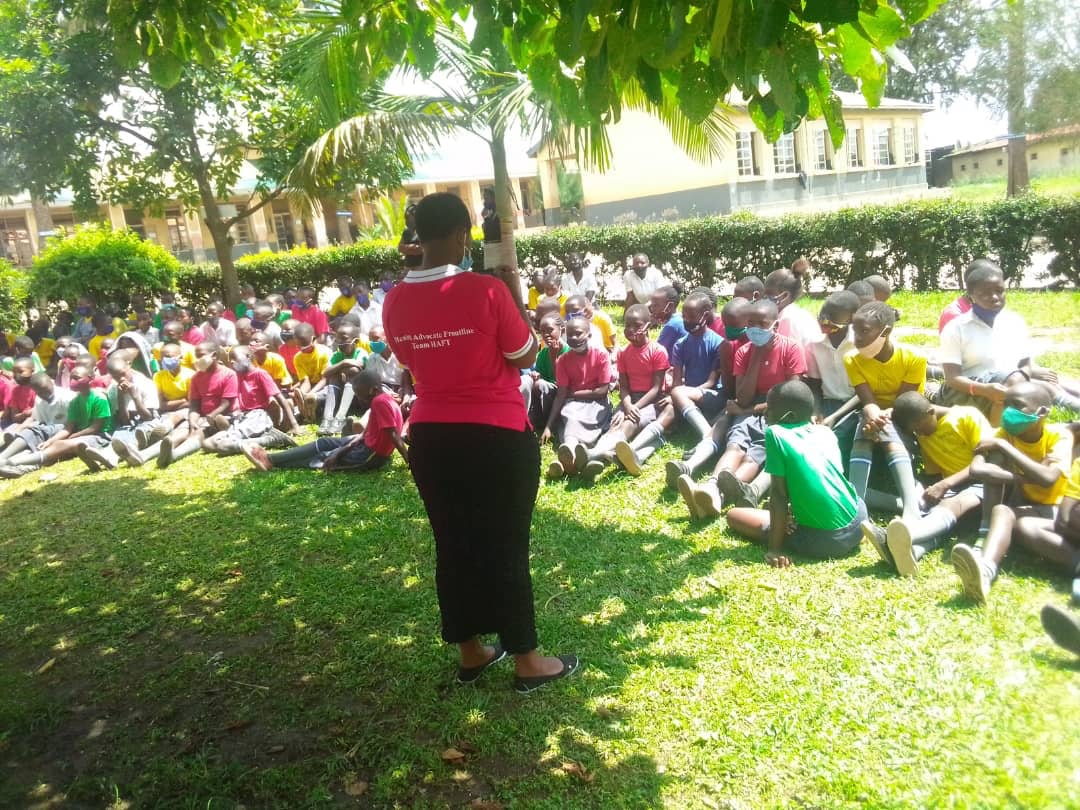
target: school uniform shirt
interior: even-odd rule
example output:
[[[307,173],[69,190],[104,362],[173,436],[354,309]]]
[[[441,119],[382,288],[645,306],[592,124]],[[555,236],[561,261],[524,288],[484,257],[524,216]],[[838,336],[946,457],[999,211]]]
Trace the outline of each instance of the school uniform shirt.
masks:
[[[659,334],[656,340],[660,345],[664,347],[670,357],[672,354],[676,342],[688,334],[681,315],[676,313],[672,315],[668,321],[661,327]]]
[[[31,416],[35,423],[45,425],[64,425],[67,419],[68,409],[72,400],[76,396],[75,392],[58,386],[54,386],[52,400],[47,400],[41,397],[36,397]]]
[[[653,292],[662,287],[667,286],[669,282],[662,272],[654,266],[650,266],[642,279],[633,269],[627,270],[623,278],[626,291],[632,293],[637,303],[648,304]]]
[[[201,330],[205,338],[213,340],[220,346],[225,347],[235,346],[237,342],[235,327],[234,323],[221,316],[218,321],[218,325],[214,326],[208,321],[202,325]]]
[[[596,388],[610,384],[613,380],[611,362],[608,354],[604,351],[591,346],[583,353],[579,354],[572,351],[565,353],[558,358],[555,365],[557,387],[566,391],[568,396],[577,391]]]
[[[357,304],[349,311],[361,320],[359,328],[362,335],[366,337],[372,328],[378,327],[382,327],[382,307],[373,301],[371,301],[366,309]]]
[[[194,370],[194,347],[184,341],[180,341],[179,345],[180,349],[181,366]],[[164,343],[160,341],[152,346],[153,359],[161,366],[161,349]]]
[[[391,352],[388,358],[378,354],[369,354],[364,361],[364,368],[375,372],[379,377],[382,384],[396,388],[401,385],[402,377],[402,367]]]
[[[363,361],[369,353],[359,346],[350,354],[348,359],[359,361]],[[330,366],[336,365],[346,359],[346,355],[339,350],[335,350],[331,356],[329,362]]]
[[[1005,307],[998,313],[991,327],[971,311],[958,316],[944,327],[940,339],[941,345],[939,359],[942,364],[959,365],[963,375],[973,377],[996,371],[1011,371],[1017,368],[1022,360],[1031,357],[1028,327],[1023,317]]]
[[[330,331],[327,315],[315,304],[313,303],[307,307],[296,307],[293,311],[293,318],[297,321],[310,324],[315,331],[316,337],[326,334]]]
[[[323,373],[330,363],[331,353],[330,349],[322,344],[313,343],[314,350],[308,352],[297,350],[293,357],[293,363],[297,382],[307,380],[313,385],[321,379]]]
[[[250,357],[254,366],[267,372],[279,387],[291,385],[292,381],[285,359],[278,353],[267,351],[264,360],[260,361],[254,354]]]
[[[667,370],[670,364],[666,350],[659,343],[650,341],[642,346],[627,345],[619,354],[617,360],[618,373],[627,375],[630,391],[634,393],[645,393],[653,387],[653,374],[658,371],[662,372]]]
[[[823,334],[817,339],[806,346],[805,356],[807,368],[807,377],[821,381],[823,399],[828,399],[845,401],[854,396],[854,390],[845,368],[844,359],[847,354],[855,350],[850,328],[846,328],[845,336],[838,347],[834,347],[828,336]]]
[[[403,416],[399,406],[392,396],[384,392],[380,392],[371,400],[367,425],[364,432],[364,443],[376,455],[384,457],[392,456],[396,446],[385,431],[390,427],[400,434],[403,426]]]
[[[594,296],[598,291],[598,285],[594,275],[590,270],[582,269],[582,277],[580,281],[576,280],[572,272],[568,272],[561,277],[560,286],[562,290],[567,296],[580,295],[584,295],[588,298],[590,291]]]
[[[970,312],[972,308],[972,301],[966,294],[960,296],[944,308],[940,316],[938,326],[939,334],[943,331],[946,325],[960,315]]]
[[[849,379],[853,387],[865,383],[869,385],[878,406],[883,409],[890,408],[898,395],[900,386],[905,383],[915,385],[920,394],[925,389],[926,369],[926,358],[907,347],[894,344],[893,355],[883,363],[874,358],[865,358],[856,351],[847,355],[844,360]]]
[[[527,309],[535,311],[540,300],[542,293],[531,286],[528,289]]]
[[[601,334],[605,348],[611,350],[615,348],[615,337],[616,331],[613,321],[607,313],[599,309],[594,309],[593,315],[591,320],[592,324]]]
[[[211,371],[196,371],[189,385],[188,399],[199,403],[199,413],[204,416],[212,412],[220,406],[223,400],[232,399],[233,403],[224,413],[229,414],[236,410],[236,400],[238,396],[238,387],[237,374],[230,368],[217,364]]]
[[[1080,457],[1073,462],[1069,478],[1067,479],[1063,493],[1063,498],[1070,498],[1074,500],[1080,500]]]
[[[568,296],[564,294],[560,294],[557,298],[552,296],[543,295],[538,302],[538,306],[546,302],[553,302],[557,300],[559,307],[559,315],[564,318],[566,317],[565,303]]]
[[[243,412],[259,409],[266,409],[274,398],[280,394],[280,390],[270,375],[263,369],[254,366],[245,374],[241,375],[237,374],[237,392],[236,409]]]
[[[1021,488],[1024,495],[1031,503],[1051,505],[1059,504],[1065,492],[1069,470],[1072,460],[1073,435],[1067,424],[1044,424],[1042,436],[1034,442],[1026,442],[1018,437],[1009,435],[1000,427],[995,437],[1003,439],[1036,463],[1041,464],[1048,460],[1060,473],[1056,482],[1051,487],[1043,487],[1030,483],[1024,483]]]
[[[918,435],[917,440],[928,472],[939,472],[945,477],[953,475],[970,466],[979,443],[993,437],[994,430],[982,412],[972,406],[954,406],[938,420],[935,432],[928,436]]]
[[[557,359],[570,350],[568,344],[562,343],[553,359],[550,347],[544,346],[539,350],[534,366],[541,378],[552,384],[556,384],[555,367]]]
[[[159,393],[159,400],[171,401],[189,398],[188,396],[191,380],[195,374],[195,370],[181,366],[176,375],[163,368],[154,374],[153,381]]]
[[[347,296],[339,295],[333,302],[328,312],[329,317],[332,318],[347,314],[356,306],[356,298],[352,296]]]
[[[785,478],[792,515],[798,525],[824,530],[834,530],[850,525],[858,511],[858,498],[852,485],[844,475],[841,454],[835,434],[825,426],[806,423],[797,425],[779,424],[767,426],[765,437],[765,471],[771,475]]]
[[[185,332],[182,337],[183,341],[193,346],[197,345],[207,339],[207,337],[201,329],[195,326],[190,326]]]
[[[152,346],[160,341],[160,331],[152,326],[145,331],[133,330],[137,334],[141,336],[146,340],[147,344]]]
[[[294,361],[296,355],[299,351],[298,345],[287,343],[283,343],[278,347],[277,351],[284,361],[289,372],[294,379],[298,379]]]
[[[87,346],[89,354],[95,358],[99,357],[100,352],[103,341],[110,338],[115,339],[119,337],[121,332],[114,331],[107,335],[99,335],[95,334],[89,341]]]
[[[765,394],[774,386],[791,378],[806,374],[807,370],[804,348],[792,339],[777,333],[769,345],[768,350],[761,362],[761,367],[758,373],[755,395],[759,397]],[[748,341],[734,352],[732,373],[736,378],[745,375],[749,369],[750,359],[755,346]]]
[[[534,338],[504,282],[490,276],[463,271],[454,264],[410,271],[402,284],[388,292],[382,314],[387,341],[400,364],[413,375],[417,397],[410,416],[411,423],[429,422],[486,424],[521,432],[528,427],[528,418],[520,390],[520,371],[507,362],[523,357],[532,349]]]
[[[35,346],[35,351],[41,361],[45,366],[49,365],[55,353],[55,340],[46,337],[41,339]]]
[[[777,333],[790,338],[800,344],[805,349],[811,344],[821,339],[822,333],[816,318],[808,311],[803,308],[793,301],[781,311],[778,318],[776,329]]]
[[[85,345],[90,339],[96,335],[96,330],[93,325],[91,317],[78,317],[72,327],[72,335],[73,339]]]
[[[714,332],[707,329],[699,336],[688,333],[676,342],[669,361],[673,367],[682,367],[683,383],[688,386],[696,387],[705,383],[715,366],[722,338]]]
[[[141,395],[144,407],[151,411],[157,411],[160,407],[158,390],[156,385],[152,379],[136,371],[132,371],[132,384]],[[107,389],[106,394],[109,399],[111,408],[114,415],[119,414],[119,398],[120,392],[115,382]],[[126,413],[131,414],[137,413],[137,409],[132,399],[128,397],[126,405]]]
[[[113,419],[110,404],[105,393],[97,389],[92,389],[88,391],[76,394],[69,403],[66,419],[66,423],[71,424],[74,432],[79,432],[88,428],[92,422],[98,419],[103,420],[101,434],[111,434],[113,430]]]
[[[10,408],[15,414],[31,410],[36,402],[36,394],[30,385],[19,385],[0,374],[0,412]]]

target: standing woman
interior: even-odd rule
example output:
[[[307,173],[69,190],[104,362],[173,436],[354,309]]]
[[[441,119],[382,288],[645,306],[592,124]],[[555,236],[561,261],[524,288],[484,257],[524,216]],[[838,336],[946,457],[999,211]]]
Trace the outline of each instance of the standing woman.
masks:
[[[494,277],[470,273],[471,218],[465,205],[455,194],[438,193],[425,196],[416,207],[415,228],[423,249],[423,266],[411,269],[385,299],[383,320],[387,341],[407,374],[403,376],[416,382],[410,421],[410,467],[431,523],[437,554],[436,580],[444,640],[459,646],[461,662],[456,679],[469,684],[507,654],[515,656],[515,691],[526,693],[577,670],[576,656],[544,657],[538,653],[529,562],[530,525],[539,481],[539,451],[520,392],[520,370],[531,366],[539,348],[527,321],[517,273],[507,268]],[[497,633],[500,644],[487,647],[479,636]]]

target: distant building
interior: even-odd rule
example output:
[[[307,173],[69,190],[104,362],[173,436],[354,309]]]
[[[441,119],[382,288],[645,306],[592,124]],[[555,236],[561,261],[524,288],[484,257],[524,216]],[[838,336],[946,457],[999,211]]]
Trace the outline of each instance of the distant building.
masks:
[[[878,108],[870,109],[860,94],[840,93],[848,135],[840,149],[834,149],[824,121],[809,121],[774,144],[767,143],[750,119],[744,104],[733,104],[732,131],[722,158],[708,166],[694,161],[675,145],[662,123],[646,113],[627,111],[609,131],[613,154],[611,168],[603,174],[579,166],[573,155],[555,154],[549,142],[539,143],[531,152],[538,160],[547,224],[557,224],[562,216],[558,177],[560,171],[579,174],[583,196],[581,219],[594,224],[675,219],[743,211],[765,213],[827,208],[921,196],[927,189],[922,142],[922,116],[933,106],[885,97]]]
[[[1029,175],[1049,174],[1080,170],[1080,125],[1073,125],[1026,136],[1026,151]],[[974,182],[1006,178],[1008,173],[1008,137],[1000,137],[955,149],[943,157],[951,168],[949,180],[953,183]]]

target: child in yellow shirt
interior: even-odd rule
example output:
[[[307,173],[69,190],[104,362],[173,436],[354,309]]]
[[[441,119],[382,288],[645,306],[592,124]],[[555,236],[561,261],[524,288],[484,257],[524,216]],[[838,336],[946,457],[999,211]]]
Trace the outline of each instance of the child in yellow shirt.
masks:
[[[1065,562],[1060,545],[1050,542],[1042,532],[1047,524],[1056,525],[1059,505],[1065,496],[1072,457],[1073,433],[1067,424],[1045,425],[1052,403],[1050,392],[1038,383],[1025,382],[1011,386],[1005,396],[1001,427],[993,438],[983,443],[972,467],[973,476],[985,483],[984,521],[988,520],[988,530],[982,550],[959,543],[952,551],[952,560],[966,594],[979,603],[984,603],[1014,536],[1039,554],[1049,553],[1050,558]],[[1025,521],[1020,531],[1015,531],[1020,520],[1037,517],[1041,522]],[[1069,524],[1074,520],[1070,504]]]
[[[293,332],[293,338],[297,344],[298,350],[293,359],[294,368],[296,372],[296,381],[290,393],[294,403],[306,420],[310,421],[314,419],[317,405],[315,397],[310,395],[313,388],[323,380],[323,373],[329,364],[331,353],[328,347],[315,342],[315,329],[309,323],[297,322]]]

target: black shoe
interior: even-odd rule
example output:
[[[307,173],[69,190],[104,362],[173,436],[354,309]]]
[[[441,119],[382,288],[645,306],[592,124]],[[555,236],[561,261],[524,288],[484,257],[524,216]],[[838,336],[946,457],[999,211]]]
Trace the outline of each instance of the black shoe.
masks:
[[[1041,615],[1042,624],[1050,638],[1059,646],[1075,655],[1080,656],[1080,623],[1075,616],[1052,604],[1047,604],[1042,608]]]
[[[470,684],[476,682],[489,667],[505,659],[506,653],[504,649],[499,645],[495,645],[493,655],[486,663],[473,667],[459,667],[456,677],[458,684]]]
[[[560,672],[550,675],[530,677],[515,677],[513,687],[518,694],[528,694],[542,687],[550,682],[570,676],[579,669],[580,661],[575,655],[563,655],[558,657],[564,666]]]

